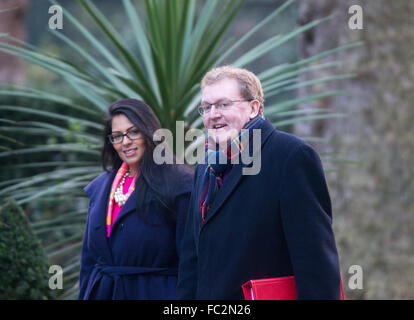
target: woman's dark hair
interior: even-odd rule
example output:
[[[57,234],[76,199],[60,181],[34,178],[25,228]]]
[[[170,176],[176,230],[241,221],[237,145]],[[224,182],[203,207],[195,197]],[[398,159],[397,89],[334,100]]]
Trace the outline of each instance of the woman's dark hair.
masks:
[[[173,155],[174,164],[156,164],[153,159],[153,152],[156,146],[163,141],[154,141],[153,137],[156,130],[161,129],[161,124],[154,112],[145,102],[134,99],[121,99],[111,104],[108,108],[108,113],[105,119],[105,125],[103,134],[104,144],[102,152],[102,166],[105,171],[118,170],[122,164],[122,160],[107,137],[112,133],[112,121],[115,116],[122,114],[126,116],[140,132],[144,136],[145,142],[145,148],[140,165],[140,174],[143,179],[136,180],[144,182],[137,193],[137,210],[139,210],[154,197],[158,199],[163,205],[172,211],[174,204],[175,194],[191,181],[192,171],[187,166],[175,164],[175,158]],[[169,149],[165,152],[171,152]]]

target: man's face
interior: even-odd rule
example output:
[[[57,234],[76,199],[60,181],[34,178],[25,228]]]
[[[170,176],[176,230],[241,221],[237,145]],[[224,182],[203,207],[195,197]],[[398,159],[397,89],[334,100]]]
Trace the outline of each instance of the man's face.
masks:
[[[210,111],[205,113],[203,116],[203,123],[209,134],[216,142],[221,144],[230,141],[238,135],[245,123],[258,114],[258,101],[246,101],[240,94],[239,86],[237,80],[225,78],[205,87],[202,91],[202,104],[214,104]],[[224,104],[222,103],[230,105],[222,110],[216,108],[216,104]],[[236,100],[239,102],[230,102]]]

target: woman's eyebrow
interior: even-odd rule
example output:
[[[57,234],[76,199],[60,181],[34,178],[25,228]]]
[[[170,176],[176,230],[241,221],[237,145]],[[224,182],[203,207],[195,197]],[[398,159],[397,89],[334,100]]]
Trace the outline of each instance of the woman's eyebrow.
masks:
[[[126,131],[127,132],[132,129],[133,129],[137,128],[134,126],[129,127]],[[112,133],[113,133],[117,132],[122,133],[121,131],[112,131]]]

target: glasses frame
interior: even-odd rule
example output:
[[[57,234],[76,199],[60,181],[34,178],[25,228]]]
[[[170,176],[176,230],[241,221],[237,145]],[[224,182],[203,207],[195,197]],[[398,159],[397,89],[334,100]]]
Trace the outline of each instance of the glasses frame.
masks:
[[[254,100],[256,99],[251,99],[247,100],[229,100],[227,101],[233,103],[240,102],[249,102]],[[200,115],[203,116],[206,114],[204,111],[204,109],[200,104],[197,109]],[[222,108],[217,106],[218,103],[213,103],[215,104],[210,104],[211,108],[213,106],[215,106],[217,110],[221,111],[226,110]],[[207,113],[208,114],[211,111],[207,112]],[[201,111],[202,109],[203,111]]]
[[[110,134],[107,136],[111,144],[119,144],[123,142],[125,136],[128,137],[129,140],[136,140],[144,138],[141,132],[139,132],[139,137],[135,138],[131,138],[129,135],[131,131],[136,130],[138,129],[131,129],[124,133],[125,134],[120,133],[120,135],[122,135],[121,141],[119,142],[113,142],[112,140],[113,134]]]

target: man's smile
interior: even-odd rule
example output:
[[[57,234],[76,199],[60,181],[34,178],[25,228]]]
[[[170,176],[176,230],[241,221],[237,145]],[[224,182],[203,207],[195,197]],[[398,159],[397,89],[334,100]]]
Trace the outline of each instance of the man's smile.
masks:
[[[215,129],[220,129],[227,126],[227,124],[216,124],[212,126],[214,130]]]

